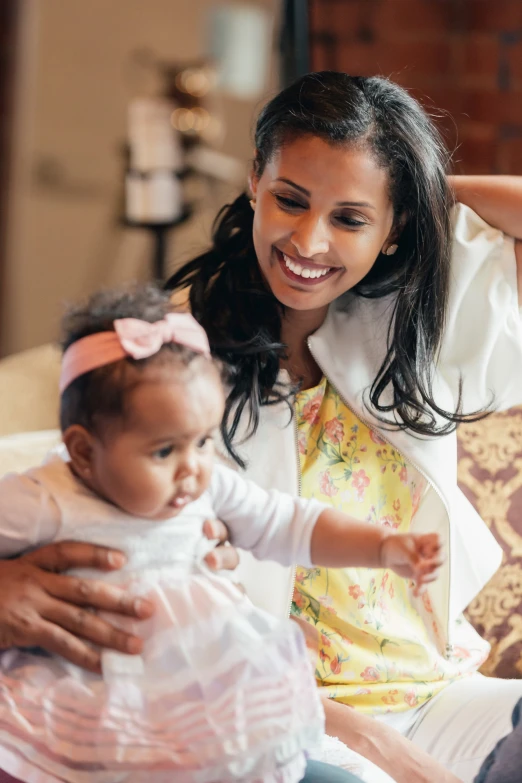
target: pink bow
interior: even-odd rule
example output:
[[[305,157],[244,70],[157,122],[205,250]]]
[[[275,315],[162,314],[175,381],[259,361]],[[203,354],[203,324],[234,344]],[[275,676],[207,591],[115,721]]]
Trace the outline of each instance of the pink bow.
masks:
[[[143,359],[152,356],[160,350],[162,345],[173,342],[187,347],[199,353],[210,356],[210,349],[206,333],[193,316],[187,313],[168,313],[163,320],[152,323],[132,318],[114,320],[114,327],[124,351],[134,359]]]
[[[189,313],[169,313],[160,321],[152,323],[132,318],[114,320],[115,331],[100,332],[89,335],[75,342],[66,350],[62,359],[60,382],[60,394],[64,391],[75,379],[88,372],[121,359],[130,356],[135,359],[149,358],[158,352],[164,344],[173,342],[210,357],[210,349],[206,332]]]

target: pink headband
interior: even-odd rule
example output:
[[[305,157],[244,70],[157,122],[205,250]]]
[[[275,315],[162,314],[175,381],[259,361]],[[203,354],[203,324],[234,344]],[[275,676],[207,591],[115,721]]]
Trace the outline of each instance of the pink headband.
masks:
[[[162,346],[172,342],[187,347],[210,358],[210,349],[206,332],[189,313],[168,313],[163,320],[152,323],[132,318],[114,320],[115,331],[110,331],[95,333],[80,339],[68,347],[63,356],[60,380],[60,394],[76,379],[90,371],[117,361],[128,356],[137,359],[148,358],[159,352]]]

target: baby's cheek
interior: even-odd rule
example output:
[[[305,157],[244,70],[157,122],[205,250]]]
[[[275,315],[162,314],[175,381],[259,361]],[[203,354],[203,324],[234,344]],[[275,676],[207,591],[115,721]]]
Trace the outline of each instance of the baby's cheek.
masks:
[[[200,489],[202,493],[207,489],[211,482],[212,472],[214,468],[215,462],[214,455],[211,455],[204,465],[201,471],[200,478]]]
[[[165,472],[147,469],[147,466],[142,466],[140,470],[133,470],[126,478],[124,490],[128,497],[129,504],[133,506],[136,514],[147,514],[155,510],[158,504],[166,502],[166,495],[171,491],[172,483],[168,481]]]

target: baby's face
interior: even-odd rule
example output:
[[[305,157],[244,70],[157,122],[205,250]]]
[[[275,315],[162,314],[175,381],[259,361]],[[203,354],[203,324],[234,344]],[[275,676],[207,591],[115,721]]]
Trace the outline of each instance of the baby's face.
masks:
[[[175,364],[147,367],[136,386],[128,392],[126,400],[127,411],[124,424],[115,425],[96,439],[93,448],[91,487],[100,495],[132,515],[157,520],[173,517],[186,505],[199,497],[209,485],[214,461],[214,437],[222,419],[224,407],[224,393],[217,369],[209,362],[197,359],[191,367],[185,368]]]

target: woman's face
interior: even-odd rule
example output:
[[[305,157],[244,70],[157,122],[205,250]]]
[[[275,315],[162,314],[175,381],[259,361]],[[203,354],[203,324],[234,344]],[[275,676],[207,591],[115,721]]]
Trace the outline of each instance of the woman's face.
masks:
[[[342,294],[355,286],[368,273],[382,249],[392,243],[393,208],[389,196],[388,173],[377,164],[367,149],[348,146],[332,146],[319,138],[308,135],[283,146],[267,164],[261,177],[252,179],[251,186],[256,203],[253,234],[255,249],[261,270],[275,297],[288,308],[305,311],[324,308]]]

